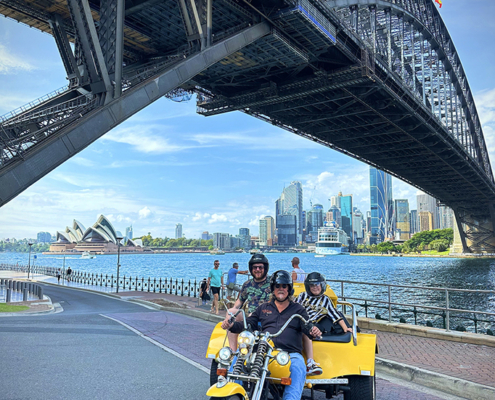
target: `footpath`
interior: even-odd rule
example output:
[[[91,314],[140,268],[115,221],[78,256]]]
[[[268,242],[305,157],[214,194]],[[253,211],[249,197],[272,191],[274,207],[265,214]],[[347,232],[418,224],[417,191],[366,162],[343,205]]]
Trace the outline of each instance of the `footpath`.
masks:
[[[376,334],[379,347],[376,367],[378,377],[382,373],[466,399],[495,400],[495,337],[479,334],[460,332],[449,332],[439,329],[400,324],[396,324],[359,318],[359,324],[363,332]],[[170,294],[134,291],[128,291],[115,293],[115,289],[96,286],[78,284],[61,280],[60,285],[76,289],[103,292],[121,299],[146,304],[160,310],[171,311],[214,322],[223,320],[224,311],[220,311],[220,317],[209,312],[210,306],[202,306],[197,298],[183,297]],[[17,313],[14,315],[29,314],[39,315],[42,313],[55,312],[55,306],[46,298],[41,306],[40,301],[12,304],[26,304],[30,306],[29,310]],[[57,278],[36,274],[32,280],[57,286]],[[0,270],[0,278],[25,279],[26,274]],[[149,322],[142,320],[143,328]],[[148,313],[150,319],[154,317]]]

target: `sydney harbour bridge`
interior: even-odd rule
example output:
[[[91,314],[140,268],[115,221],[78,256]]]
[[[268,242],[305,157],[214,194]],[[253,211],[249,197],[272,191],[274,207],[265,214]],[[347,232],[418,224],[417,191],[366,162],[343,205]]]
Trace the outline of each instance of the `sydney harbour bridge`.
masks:
[[[23,0],[0,0],[0,14],[52,35],[67,74],[68,85],[0,118],[0,206],[5,204],[42,177],[137,112],[163,96],[178,100],[197,94],[197,113],[207,116],[238,110],[377,167],[426,192],[454,210],[456,222],[455,246],[458,252],[495,253],[495,183],[480,122],[469,85],[454,44],[433,0]]]

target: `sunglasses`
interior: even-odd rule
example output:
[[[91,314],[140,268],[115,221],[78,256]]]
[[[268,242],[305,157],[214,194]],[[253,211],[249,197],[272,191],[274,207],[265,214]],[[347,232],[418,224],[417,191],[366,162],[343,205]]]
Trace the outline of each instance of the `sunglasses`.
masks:
[[[264,266],[253,266],[252,269],[255,270],[264,270]]]
[[[288,285],[286,284],[275,284],[276,289],[277,288],[281,288],[286,289],[288,288]]]

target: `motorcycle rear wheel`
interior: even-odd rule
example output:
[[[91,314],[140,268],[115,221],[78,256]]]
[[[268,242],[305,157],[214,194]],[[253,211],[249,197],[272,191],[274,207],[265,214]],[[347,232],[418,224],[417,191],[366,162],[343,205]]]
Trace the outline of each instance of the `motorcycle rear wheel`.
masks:
[[[344,400],[376,400],[376,385],[375,376],[350,376],[349,381],[350,391],[344,393]]]

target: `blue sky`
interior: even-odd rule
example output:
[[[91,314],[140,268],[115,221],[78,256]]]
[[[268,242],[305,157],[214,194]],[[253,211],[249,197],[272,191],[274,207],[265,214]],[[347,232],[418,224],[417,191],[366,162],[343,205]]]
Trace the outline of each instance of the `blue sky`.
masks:
[[[62,230],[76,218],[87,227],[95,222],[99,214],[105,214],[119,230],[124,231],[126,226],[133,224],[135,237],[151,232],[154,237],[173,236],[176,223],[181,223],[186,237],[198,238],[203,231],[237,234],[240,227],[247,227],[257,235],[259,217],[274,214],[274,204],[284,186],[295,180],[302,181],[304,193],[304,209],[309,208],[310,201],[329,207],[329,197],[341,191],[345,194],[353,194],[355,204],[364,212],[370,209],[368,166],[351,158],[238,112],[207,118],[195,114],[195,101],[176,103],[166,99],[161,99],[106,135],[36,183],[16,198],[0,209],[0,237],[35,237],[37,232]],[[491,0],[444,0],[440,11],[454,40],[475,97],[491,159],[495,161],[495,2]],[[0,18],[0,115],[65,85],[65,73],[52,37],[5,18]],[[416,206],[416,189],[394,178],[393,197],[409,199],[412,209]]]

